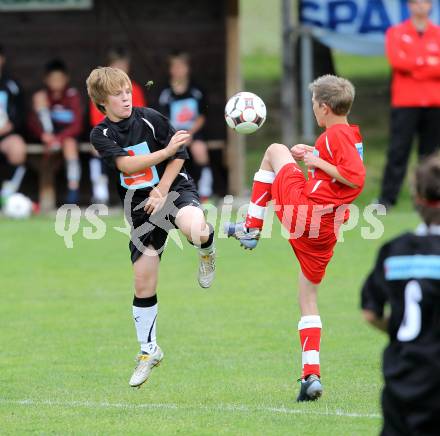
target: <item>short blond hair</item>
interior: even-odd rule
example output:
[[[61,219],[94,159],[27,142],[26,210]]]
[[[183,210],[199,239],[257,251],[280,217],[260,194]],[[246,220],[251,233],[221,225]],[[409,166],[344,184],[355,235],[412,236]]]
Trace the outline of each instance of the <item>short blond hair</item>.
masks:
[[[95,104],[99,111],[105,114],[105,109],[104,104],[109,95],[116,95],[124,86],[128,85],[131,91],[132,89],[132,85],[130,79],[126,73],[120,69],[111,67],[98,67],[92,70],[86,81],[88,94],[93,103]]]
[[[332,111],[335,115],[347,115],[350,111],[355,95],[355,89],[351,82],[344,78],[331,75],[325,75],[318,78],[308,86],[311,92],[312,92],[315,100],[319,104],[326,104]]]

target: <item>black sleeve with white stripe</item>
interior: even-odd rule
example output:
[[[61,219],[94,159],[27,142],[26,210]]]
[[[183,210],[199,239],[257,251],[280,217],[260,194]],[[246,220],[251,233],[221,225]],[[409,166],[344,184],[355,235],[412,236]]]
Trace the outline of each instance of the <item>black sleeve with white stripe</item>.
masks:
[[[92,130],[90,137],[90,141],[93,146],[97,151],[104,162],[108,167],[112,169],[116,169],[115,161],[116,157],[125,156],[129,155],[126,151],[112,139],[110,137],[111,135],[108,128],[104,128],[99,125]]]
[[[144,120],[149,126],[152,130],[154,136],[157,141],[162,147],[166,147],[170,141],[172,137],[176,132],[167,118],[158,112],[153,109],[149,108],[142,108],[143,112],[145,116]],[[185,147],[183,147],[170,159],[188,159],[189,157],[188,153]]]

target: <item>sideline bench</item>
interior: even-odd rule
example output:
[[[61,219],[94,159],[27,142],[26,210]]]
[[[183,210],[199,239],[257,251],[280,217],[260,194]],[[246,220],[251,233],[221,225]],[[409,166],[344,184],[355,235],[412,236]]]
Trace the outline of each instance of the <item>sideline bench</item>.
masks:
[[[60,152],[54,152],[43,157],[44,149],[44,145],[37,143],[29,143],[27,146],[27,151],[28,157],[36,156],[41,156],[41,159],[31,159],[31,165],[38,171],[39,184],[38,188],[40,209],[43,214],[54,210],[56,206],[55,176],[62,163],[62,156]],[[221,140],[209,140],[207,143],[209,150],[222,150],[225,146],[225,141]],[[89,142],[81,142],[79,145],[79,152],[83,153],[92,154],[93,148]]]

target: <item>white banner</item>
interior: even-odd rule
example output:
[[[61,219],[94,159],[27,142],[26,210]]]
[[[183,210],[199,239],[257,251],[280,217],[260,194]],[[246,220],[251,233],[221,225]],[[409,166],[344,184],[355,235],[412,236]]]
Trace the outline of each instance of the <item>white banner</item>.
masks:
[[[0,12],[32,11],[66,10],[73,9],[77,10],[90,9],[93,7],[93,0],[0,0]]]
[[[351,53],[363,55],[379,55],[384,53],[384,33],[389,26],[402,22],[408,18],[407,0],[300,0],[300,21],[303,25],[311,28],[313,35],[326,45],[332,48]],[[436,23],[440,23],[440,0],[432,0],[432,6],[431,20]]]

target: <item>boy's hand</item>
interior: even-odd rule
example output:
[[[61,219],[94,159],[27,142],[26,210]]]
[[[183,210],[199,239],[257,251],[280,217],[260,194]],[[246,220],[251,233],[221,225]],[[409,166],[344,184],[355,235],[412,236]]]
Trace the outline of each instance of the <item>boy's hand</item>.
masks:
[[[45,151],[48,152],[52,152],[60,150],[61,146],[59,141],[57,137],[53,134],[44,132],[41,137],[41,141],[42,141],[45,147]]]
[[[290,150],[292,155],[294,159],[300,161],[304,159],[304,156],[306,152],[313,152],[314,149],[315,148],[305,144],[295,144]]]
[[[309,151],[307,151],[304,156],[304,163],[310,168],[315,168],[319,166],[319,164],[320,158]]]
[[[150,193],[147,201],[144,207],[145,212],[152,215],[159,211],[164,205],[167,197],[168,191],[158,186],[153,188]]]
[[[169,143],[165,149],[167,153],[168,157],[174,156],[181,147],[188,143],[191,136],[188,132],[183,130],[178,130],[172,137]]]
[[[41,140],[44,144],[49,146],[56,141],[56,139],[54,135],[50,133],[43,132],[41,136]]]

